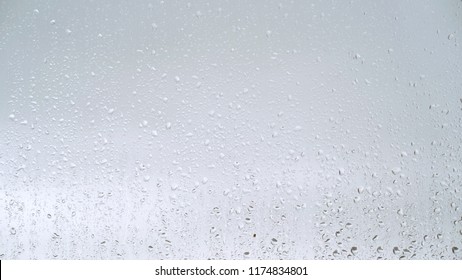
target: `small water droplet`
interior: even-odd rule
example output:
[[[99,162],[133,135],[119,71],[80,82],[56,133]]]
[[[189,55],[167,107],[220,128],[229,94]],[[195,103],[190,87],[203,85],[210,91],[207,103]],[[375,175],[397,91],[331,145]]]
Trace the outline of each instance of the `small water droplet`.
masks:
[[[396,167],[392,169],[392,173],[395,175],[399,174],[401,172],[401,168],[400,167]]]
[[[350,252],[354,255],[356,255],[357,251],[358,253],[358,248],[355,246],[353,246],[350,251],[352,251]]]

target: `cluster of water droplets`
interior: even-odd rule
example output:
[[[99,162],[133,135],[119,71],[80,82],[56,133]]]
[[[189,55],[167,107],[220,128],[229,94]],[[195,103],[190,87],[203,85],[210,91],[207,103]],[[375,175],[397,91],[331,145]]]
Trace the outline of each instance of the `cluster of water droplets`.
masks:
[[[29,5],[2,4],[0,31],[0,253],[1,259],[157,259],[227,259],[462,259],[462,172],[462,100],[460,78],[462,56],[459,47],[461,3],[415,5],[398,1],[392,4],[364,1],[256,2],[210,1],[195,2],[143,1],[128,4],[121,1],[57,2],[34,1]]]

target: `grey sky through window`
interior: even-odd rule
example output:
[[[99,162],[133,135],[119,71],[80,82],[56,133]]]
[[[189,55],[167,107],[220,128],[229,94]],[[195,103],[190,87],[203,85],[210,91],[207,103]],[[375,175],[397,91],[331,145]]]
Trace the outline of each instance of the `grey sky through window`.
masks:
[[[34,1],[0,1],[0,259],[406,259],[462,259],[462,100],[461,1]]]

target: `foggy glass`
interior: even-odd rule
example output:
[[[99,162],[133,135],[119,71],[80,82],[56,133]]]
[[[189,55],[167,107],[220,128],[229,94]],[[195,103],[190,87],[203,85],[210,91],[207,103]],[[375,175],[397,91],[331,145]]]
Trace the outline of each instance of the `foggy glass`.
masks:
[[[2,0],[0,4],[0,259],[462,259],[462,50],[460,44],[462,29],[462,1],[271,1],[25,1]]]

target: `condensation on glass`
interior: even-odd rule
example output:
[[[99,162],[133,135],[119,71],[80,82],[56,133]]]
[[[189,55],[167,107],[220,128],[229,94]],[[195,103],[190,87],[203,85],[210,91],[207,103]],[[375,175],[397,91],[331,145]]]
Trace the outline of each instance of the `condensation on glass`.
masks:
[[[121,1],[7,1],[0,1],[0,259],[415,259],[462,259],[462,34],[462,1]]]

